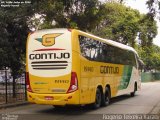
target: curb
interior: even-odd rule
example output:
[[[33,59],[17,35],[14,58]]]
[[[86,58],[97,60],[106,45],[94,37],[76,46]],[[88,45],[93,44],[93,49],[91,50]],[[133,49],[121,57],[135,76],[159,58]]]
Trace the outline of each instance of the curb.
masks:
[[[24,105],[29,105],[30,103],[26,101],[22,102],[12,103],[0,105],[0,109],[4,109],[8,108],[21,106]]]

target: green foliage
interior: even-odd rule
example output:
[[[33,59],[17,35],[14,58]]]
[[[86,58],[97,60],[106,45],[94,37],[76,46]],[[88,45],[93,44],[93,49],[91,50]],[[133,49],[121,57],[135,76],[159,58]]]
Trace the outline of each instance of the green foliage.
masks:
[[[104,17],[103,18],[99,25],[97,27],[93,32],[98,35],[105,38],[111,39],[115,41],[130,45],[130,46],[135,47],[136,43],[136,38],[138,37],[143,45],[141,46],[146,46],[146,45],[150,46],[152,43],[153,39],[157,34],[157,29],[156,22],[153,20],[147,15],[141,15],[138,11],[125,6],[122,4],[115,2],[109,2],[105,3],[105,9],[103,9],[104,12],[102,13]]]
[[[134,10],[124,6],[123,4],[118,4],[120,3],[111,2],[113,3],[106,3],[105,10],[105,12],[104,17],[102,21],[98,27],[94,32],[96,34],[103,37],[114,40],[118,42],[120,42],[124,44],[128,44],[134,47],[135,43],[135,41],[134,41],[137,35],[137,33],[139,29],[138,23],[140,15],[138,11]]]
[[[5,69],[5,67],[9,67],[12,71],[12,75],[13,75],[15,79],[21,73],[19,72],[23,65],[24,65],[22,59],[22,54],[25,54],[25,44],[27,35],[29,30],[26,21],[27,21],[27,17],[33,12],[31,10],[29,13],[28,9],[29,11],[31,7],[27,5],[23,6],[16,8],[13,7],[7,8],[0,7],[0,27],[1,25],[0,34],[1,32],[0,39],[0,56],[1,54],[0,63],[0,69]]]
[[[153,39],[154,38],[156,37],[157,33],[157,28],[156,21],[152,19],[152,16],[151,18],[148,14],[146,15],[141,15],[141,18],[139,22],[140,27],[139,28],[139,38],[141,42],[141,46],[144,47],[146,46],[149,47],[152,45]]]
[[[152,59],[153,63],[152,61],[153,64],[153,68],[157,70],[160,70],[160,47],[159,47],[155,45],[153,45],[153,52],[152,57],[153,61]]]
[[[90,30],[94,28],[98,24],[101,19],[100,12],[103,7],[99,1],[97,0],[68,0],[70,1],[64,0],[58,0],[50,1],[52,0],[45,1],[41,0],[43,1],[39,2],[39,8],[38,13],[41,14],[45,15],[44,19],[45,19],[44,23],[41,25],[39,29],[45,28],[47,23],[50,27],[71,28],[77,28],[83,30]],[[54,20],[55,24],[51,24]]]
[[[156,70],[160,70],[160,47],[155,45],[150,46],[152,47],[143,47],[143,48],[139,46],[139,48],[137,50],[141,59],[142,59],[145,64],[145,70],[150,70],[155,69]]]

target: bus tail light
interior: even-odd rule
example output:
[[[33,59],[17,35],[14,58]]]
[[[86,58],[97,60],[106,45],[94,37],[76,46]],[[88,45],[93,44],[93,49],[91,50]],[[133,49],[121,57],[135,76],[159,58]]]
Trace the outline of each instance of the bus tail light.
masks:
[[[32,91],[29,78],[29,72],[26,72],[26,82],[27,90],[28,92],[32,92]]]
[[[69,88],[67,92],[68,93],[70,93],[76,91],[78,88],[78,83],[77,74],[74,72],[72,72],[71,75],[71,80]]]

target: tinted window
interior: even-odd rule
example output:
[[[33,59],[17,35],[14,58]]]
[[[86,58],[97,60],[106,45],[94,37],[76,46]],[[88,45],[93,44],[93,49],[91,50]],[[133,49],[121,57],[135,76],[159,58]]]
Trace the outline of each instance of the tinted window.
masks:
[[[130,51],[125,50],[112,46],[102,42],[95,40],[94,39],[83,36],[79,36],[79,39],[81,51],[82,56],[90,60],[94,61],[110,63],[119,64],[129,65],[136,66],[136,62],[134,53]]]
[[[83,36],[79,36],[80,44],[81,51],[82,55],[83,56],[88,59],[91,60],[99,61],[98,60],[98,59],[100,56],[99,55],[101,54],[100,45],[101,43],[98,41],[91,39],[93,38],[88,38]]]

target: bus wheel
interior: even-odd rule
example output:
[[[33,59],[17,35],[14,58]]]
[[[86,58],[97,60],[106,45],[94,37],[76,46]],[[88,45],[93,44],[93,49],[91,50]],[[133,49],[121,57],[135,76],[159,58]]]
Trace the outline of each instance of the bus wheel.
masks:
[[[97,88],[96,93],[95,99],[95,103],[92,104],[94,105],[92,105],[94,109],[96,109],[100,107],[101,106],[102,94],[99,88]]]
[[[105,93],[102,98],[102,106],[106,106],[109,105],[110,101],[110,91],[108,87],[106,87]]]
[[[131,97],[134,97],[137,90],[137,84],[135,82],[134,87],[134,91],[130,93]]]

